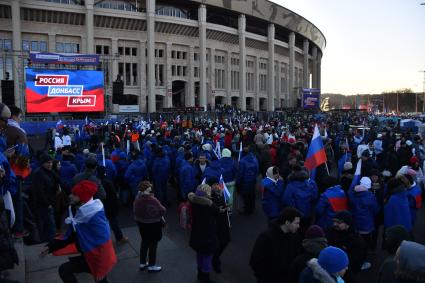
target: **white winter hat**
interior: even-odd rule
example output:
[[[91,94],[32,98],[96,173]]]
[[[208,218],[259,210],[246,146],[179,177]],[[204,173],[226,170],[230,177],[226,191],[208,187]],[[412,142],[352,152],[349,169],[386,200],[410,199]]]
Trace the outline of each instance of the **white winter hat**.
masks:
[[[343,166],[343,170],[345,171],[350,170],[354,167],[353,166],[351,162],[345,162]]]
[[[412,141],[408,140],[406,141],[406,145],[411,146],[413,144]]]
[[[211,151],[212,149],[212,148],[211,144],[204,144],[203,146],[202,144],[202,149],[206,151]]]
[[[223,149],[222,153],[222,157],[231,157],[231,151],[229,149],[225,148],[226,149]]]
[[[365,188],[370,189],[371,187],[371,179],[368,177],[362,177],[360,181],[360,185],[364,186]]]

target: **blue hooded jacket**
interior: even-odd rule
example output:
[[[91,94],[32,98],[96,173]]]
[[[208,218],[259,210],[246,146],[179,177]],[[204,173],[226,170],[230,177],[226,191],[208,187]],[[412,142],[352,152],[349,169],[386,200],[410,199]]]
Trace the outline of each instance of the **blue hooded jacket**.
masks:
[[[239,170],[237,180],[237,187],[241,193],[246,193],[255,188],[256,180],[259,173],[259,166],[257,158],[255,157],[253,153],[249,153],[242,158],[239,164]]]
[[[155,157],[155,158],[152,165],[152,178],[155,183],[166,183],[169,177],[170,171],[170,162],[169,157],[165,156],[163,157]]]
[[[375,216],[379,211],[379,207],[377,203],[376,199],[373,193],[369,191],[363,186],[359,185],[348,191],[349,207],[353,217],[353,222],[354,226],[358,232],[369,233],[375,230],[375,224],[374,222]]]
[[[407,231],[411,232],[412,228],[412,224],[411,215],[409,207],[409,203],[407,193],[405,190],[404,186],[400,186],[392,191],[393,193],[389,198],[387,202],[384,207],[384,227],[389,228],[396,225],[403,225]]]
[[[131,163],[128,168],[125,174],[125,179],[130,186],[133,192],[137,187],[141,181],[145,180],[147,177],[148,173],[145,161],[143,159],[139,158]]]
[[[422,199],[421,197],[422,193],[420,188],[415,182],[407,191],[407,193],[409,204],[410,211],[411,215],[412,225],[414,226],[416,221],[417,211],[421,206],[422,204]]]
[[[210,163],[210,165],[206,167],[202,175],[202,181],[205,177],[206,179],[206,183],[210,183],[208,182],[212,179],[216,179],[217,183],[220,179],[221,174],[222,176],[223,171],[221,168],[219,161],[218,160]]]
[[[267,216],[270,220],[275,219],[279,216],[284,207],[283,197],[284,195],[284,182],[280,178],[277,182],[267,177],[262,180],[262,206],[263,210]]]
[[[181,163],[181,168],[179,177],[180,183],[180,190],[182,199],[186,199],[188,194],[195,191],[197,185],[196,183],[195,172],[194,168],[188,161],[184,160]]]
[[[316,206],[316,223],[324,229],[327,229],[333,226],[333,219],[337,213],[343,210],[348,210],[348,200],[345,193],[342,189],[340,185],[336,185],[327,189],[320,197],[318,202]]]
[[[69,161],[62,161],[60,171],[60,175],[61,183],[64,184],[66,189],[71,189],[72,183],[73,185],[73,180],[74,176],[78,173],[78,171],[75,165]],[[70,193],[70,191],[67,191],[67,193]]]
[[[236,180],[235,179],[237,174],[237,165],[235,161],[230,157],[223,157],[219,160],[220,164],[220,165],[223,171],[223,178],[225,183],[231,182]]]
[[[309,177],[307,172],[303,171],[296,171],[288,176],[288,182],[285,190],[284,197],[284,205],[296,208],[303,214],[303,217],[312,217],[313,207],[317,200],[318,196],[318,192],[317,187],[312,185],[308,180]]]

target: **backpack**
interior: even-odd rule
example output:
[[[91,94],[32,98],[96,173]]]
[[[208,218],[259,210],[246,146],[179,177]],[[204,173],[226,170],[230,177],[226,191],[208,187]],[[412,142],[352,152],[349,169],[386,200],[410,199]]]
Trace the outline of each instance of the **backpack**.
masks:
[[[185,230],[191,230],[192,226],[192,208],[189,201],[185,201],[187,202],[182,202],[178,207],[179,222],[181,227]]]

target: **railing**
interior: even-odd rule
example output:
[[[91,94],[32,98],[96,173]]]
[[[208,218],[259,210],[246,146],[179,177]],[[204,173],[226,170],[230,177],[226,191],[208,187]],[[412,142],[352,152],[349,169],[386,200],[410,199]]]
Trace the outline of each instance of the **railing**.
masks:
[[[129,3],[123,2],[116,2],[118,1],[110,2],[109,2],[106,1],[95,4],[96,9],[97,8],[111,9],[127,11],[138,12],[138,11],[143,12],[142,10],[135,5]]]
[[[39,1],[55,3],[63,4],[76,5],[83,5],[82,2],[83,1],[77,0],[36,0]]]

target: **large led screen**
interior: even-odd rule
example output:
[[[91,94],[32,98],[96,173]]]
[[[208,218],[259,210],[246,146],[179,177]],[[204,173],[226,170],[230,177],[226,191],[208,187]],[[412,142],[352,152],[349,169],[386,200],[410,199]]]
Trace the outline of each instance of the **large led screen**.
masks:
[[[103,72],[99,71],[81,70],[58,70],[36,69],[26,68],[26,104],[28,113],[57,112],[97,112],[104,111],[104,97]]]

